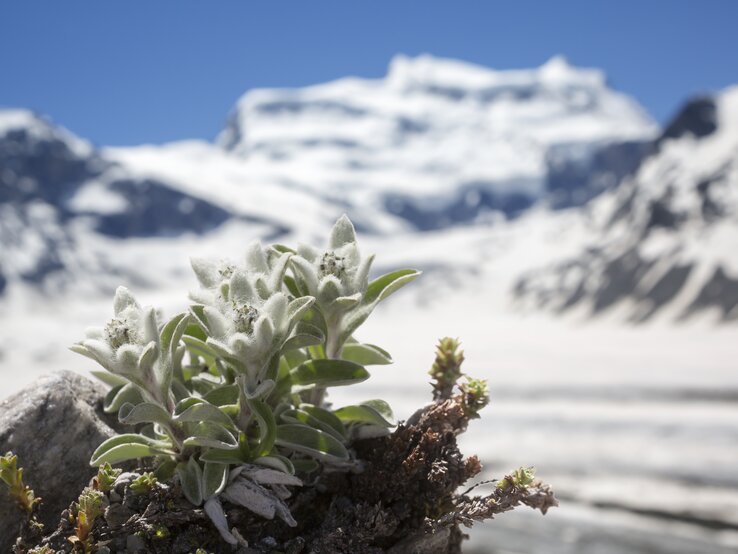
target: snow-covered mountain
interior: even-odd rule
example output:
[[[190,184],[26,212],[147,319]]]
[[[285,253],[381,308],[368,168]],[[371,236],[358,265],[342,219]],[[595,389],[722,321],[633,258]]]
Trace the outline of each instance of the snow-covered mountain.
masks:
[[[572,67],[560,56],[533,70],[497,71],[467,63],[424,56],[413,58],[395,57],[385,78],[378,79],[346,78],[312,87],[250,91],[239,101],[218,141],[219,146],[245,159],[275,179],[295,181],[315,192],[339,198],[349,206],[370,206],[397,216],[415,228],[426,230],[471,221],[491,209],[512,217],[545,197],[560,205],[584,203],[602,186],[586,180],[563,182],[560,173],[567,167],[589,168],[594,161],[602,170],[616,173],[611,184],[631,168],[640,143],[651,139],[657,132],[655,123],[634,100],[610,88],[600,71]],[[626,160],[599,154],[602,149],[626,142]]]
[[[561,312],[577,308],[594,314],[621,307],[624,317],[636,321],[645,320],[664,310],[680,320],[711,309],[723,320],[738,320],[738,87],[732,87],[713,97],[697,98],[688,103],[650,148],[652,152],[641,164],[636,174],[626,179],[614,190],[596,198],[586,210],[591,217],[588,233],[591,237],[578,254],[555,261],[545,268],[533,270],[518,281],[515,293],[528,304]]]
[[[51,282],[61,285],[66,281],[88,275],[102,281],[120,271],[103,251],[87,251],[83,246],[91,236],[113,237],[121,240],[134,237],[175,236],[185,233],[203,233],[216,227],[233,216],[227,209],[179,191],[175,186],[152,179],[133,177],[126,169],[69,132],[26,110],[0,110],[0,242],[3,248],[0,263],[0,293],[9,281],[16,280],[44,288]]]
[[[155,146],[99,149],[23,109],[0,111],[0,291],[15,282],[58,292],[71,283],[107,291],[118,280],[154,287],[186,271],[185,255],[175,260],[172,252],[213,249],[216,238],[222,244],[239,244],[243,236],[317,242],[339,214],[347,211],[364,235],[372,235],[378,247],[392,249],[392,235],[419,246],[401,255],[446,283],[469,274],[520,304],[561,312],[575,307],[589,315],[629,304],[626,319],[645,319],[669,306],[674,317],[686,317],[712,305],[726,320],[735,318],[734,265],[730,243],[735,225],[733,199],[736,192],[734,91],[692,101],[663,132],[634,100],[612,89],[600,71],[573,67],[558,57],[535,69],[498,71],[453,60],[399,56],[393,60],[384,79],[347,78],[301,89],[251,90],[238,102],[217,142],[187,141]]]

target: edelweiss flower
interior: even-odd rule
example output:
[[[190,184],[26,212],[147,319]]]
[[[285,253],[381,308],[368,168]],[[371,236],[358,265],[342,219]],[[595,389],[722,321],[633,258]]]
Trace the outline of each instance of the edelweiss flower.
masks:
[[[146,391],[155,390],[155,373],[153,369],[159,355],[159,336],[156,312],[152,307],[141,308],[127,288],[119,287],[116,291],[114,302],[114,317],[102,328],[93,327],[86,330],[86,339],[72,346],[73,350],[94,360],[110,372],[120,375],[139,385]]]
[[[340,313],[358,304],[362,299],[368,285],[368,274],[375,255],[362,257],[357,244],[354,226],[345,214],[336,223],[331,232],[328,249],[324,251],[303,244],[298,247],[298,256],[292,257],[292,263],[302,279],[309,293],[315,297],[318,305],[327,318]]]
[[[374,255],[362,257],[357,244],[354,226],[345,214],[335,224],[330,235],[328,249],[323,251],[304,245],[298,246],[298,255],[291,259],[296,273],[303,288],[316,298],[316,302],[325,320],[327,335],[326,351],[329,357],[337,357],[346,337],[342,337],[345,317],[348,312],[359,306],[364,299],[369,282],[368,277]]]
[[[311,297],[303,297],[290,302],[282,290],[284,274],[291,254],[283,254],[270,258],[258,242],[249,246],[246,258],[248,269],[233,266],[227,276],[220,272],[218,265],[200,260],[193,260],[193,266],[204,289],[192,296],[203,304],[193,306],[193,312],[208,331],[207,343],[241,372],[247,374],[252,386],[262,380],[268,363],[289,337],[294,325],[315,299]]]
[[[215,304],[219,296],[223,298],[228,297],[228,289],[234,274],[238,271],[246,273],[261,296],[268,296],[275,292],[281,291],[285,271],[291,255],[287,253],[281,254],[271,250],[266,251],[257,240],[248,245],[243,265],[229,260],[214,261],[201,258],[191,258],[191,264],[202,289],[191,293],[192,300],[204,304]]]

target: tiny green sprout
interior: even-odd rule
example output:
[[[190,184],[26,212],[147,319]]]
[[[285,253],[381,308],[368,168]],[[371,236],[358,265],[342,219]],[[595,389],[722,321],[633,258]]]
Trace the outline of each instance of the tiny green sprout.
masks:
[[[105,498],[104,494],[100,491],[87,487],[81,493],[76,504],[77,513],[76,518],[75,535],[68,538],[69,542],[77,547],[81,547],[84,553],[88,554],[92,553],[94,548],[90,534],[96,519],[103,514],[104,510],[103,502]]]
[[[145,472],[134,480],[130,485],[130,489],[134,492],[135,495],[140,495],[147,494],[155,488],[158,482],[156,476],[150,472]]]
[[[113,468],[110,464],[106,462],[99,467],[97,476],[93,479],[93,488],[102,492],[107,492],[111,490],[117,478],[122,472],[122,470],[118,468]]]
[[[513,487],[520,488],[525,488],[529,486],[533,483],[535,476],[535,469],[531,467],[524,468],[522,467],[515,470],[508,475],[507,475],[497,483],[497,487],[505,491]]]
[[[29,487],[24,485],[22,476],[23,469],[17,467],[17,456],[10,451],[4,456],[0,457],[0,478],[8,487],[10,495],[19,507],[30,514],[32,513],[35,505],[39,503],[41,499],[36,497],[33,490]]]
[[[460,384],[460,389],[463,396],[463,407],[466,414],[469,418],[478,418],[481,410],[489,404],[489,398],[488,385],[486,380],[480,379],[476,379],[467,377],[465,383]]]
[[[460,341],[457,339],[446,337],[439,340],[436,349],[436,357],[429,373],[433,380],[432,385],[434,389],[434,400],[447,399],[451,397],[453,389],[461,375],[461,366],[464,360],[464,354],[460,347]]]
[[[156,539],[161,539],[166,538],[170,536],[170,532],[168,528],[164,525],[160,525],[155,528],[154,537]]]

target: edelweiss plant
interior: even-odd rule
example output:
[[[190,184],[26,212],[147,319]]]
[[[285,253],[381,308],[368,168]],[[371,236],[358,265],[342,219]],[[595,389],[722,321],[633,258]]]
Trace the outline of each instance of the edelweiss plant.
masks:
[[[185,497],[196,506],[202,505],[226,541],[234,545],[242,541],[235,530],[229,530],[221,499],[238,504],[269,520],[277,516],[291,526],[297,525],[284,500],[290,496],[289,487],[302,485],[301,477],[323,464],[340,465],[353,462],[348,445],[353,438],[385,435],[394,424],[391,410],[385,401],[375,400],[334,409],[325,400],[325,388],[355,384],[368,379],[367,365],[391,363],[389,354],[377,346],[360,343],[352,336],[380,302],[420,274],[412,268],[396,271],[369,281],[369,272],[374,256],[361,256],[352,224],[345,215],[334,226],[325,252],[301,245],[296,251],[280,245],[250,244],[243,262],[192,259],[192,266],[201,288],[191,293],[190,309],[162,322],[154,308],[140,306],[128,289],[118,288],[114,301],[114,316],[103,328],[91,328],[73,350],[98,362],[106,370],[93,373],[112,387],[105,400],[105,411],[118,413],[119,420],[141,430],[107,439],[92,455],[91,465],[104,467],[97,478],[109,488],[113,478],[109,464],[152,456],[156,461],[156,479],[166,479],[177,473]],[[139,488],[157,482],[152,475]]]

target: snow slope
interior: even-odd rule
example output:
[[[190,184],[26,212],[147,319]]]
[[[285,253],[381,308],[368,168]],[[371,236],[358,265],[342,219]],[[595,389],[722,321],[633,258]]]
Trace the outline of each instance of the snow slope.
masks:
[[[575,255],[562,257],[546,267],[529,272],[517,282],[516,294],[530,306],[558,311],[578,310],[592,315],[617,309],[626,320],[643,321],[663,312],[680,319],[707,312],[723,320],[738,320],[738,108],[738,87],[731,87],[713,98],[698,98],[689,103],[655,144],[653,154],[644,160],[636,174],[622,183],[618,188],[595,199],[587,209],[591,217],[588,233],[591,237]]]

